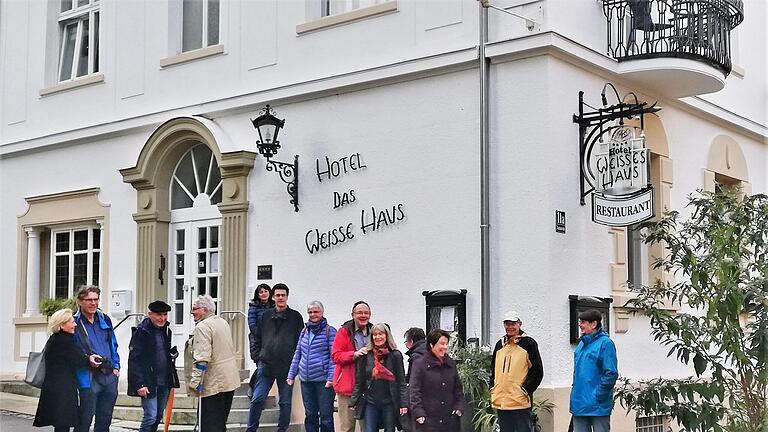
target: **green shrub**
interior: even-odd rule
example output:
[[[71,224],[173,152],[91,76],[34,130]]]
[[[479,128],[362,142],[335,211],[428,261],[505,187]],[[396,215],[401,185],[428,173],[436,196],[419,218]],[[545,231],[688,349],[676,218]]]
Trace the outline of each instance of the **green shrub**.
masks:
[[[73,310],[73,313],[76,309],[74,299],[66,298],[45,298],[40,303],[40,309],[41,313],[47,317],[49,317],[55,312],[61,309],[68,308]]]

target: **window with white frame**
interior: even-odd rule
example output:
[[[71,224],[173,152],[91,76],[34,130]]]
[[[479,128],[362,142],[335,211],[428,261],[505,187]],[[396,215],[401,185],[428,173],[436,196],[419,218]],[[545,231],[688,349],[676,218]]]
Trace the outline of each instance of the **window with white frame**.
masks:
[[[59,32],[61,37],[58,73],[58,81],[65,81],[99,72],[99,31],[100,17],[99,8],[100,4],[99,0],[60,0],[60,9],[58,17]]]
[[[636,432],[665,432],[667,429],[668,423],[665,416],[659,415],[658,416],[636,417]]]
[[[385,0],[319,0],[321,13],[321,17],[325,17],[351,11],[353,10],[370,6],[383,2]]]
[[[51,298],[68,298],[72,296],[75,289],[81,285],[99,285],[99,278],[101,271],[101,231],[99,227],[88,226],[69,229],[56,229],[51,231]]]
[[[181,51],[185,52],[203,48],[219,44],[220,6],[220,0],[182,0],[182,32]]]

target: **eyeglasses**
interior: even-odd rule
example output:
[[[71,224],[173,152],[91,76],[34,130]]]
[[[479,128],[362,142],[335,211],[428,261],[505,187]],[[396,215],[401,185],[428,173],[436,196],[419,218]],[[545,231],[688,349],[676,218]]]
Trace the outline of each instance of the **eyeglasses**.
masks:
[[[194,311],[194,310],[198,310],[203,308],[199,307],[194,306],[190,309]]]
[[[82,299],[83,302],[99,302],[99,298],[85,298],[87,299]]]

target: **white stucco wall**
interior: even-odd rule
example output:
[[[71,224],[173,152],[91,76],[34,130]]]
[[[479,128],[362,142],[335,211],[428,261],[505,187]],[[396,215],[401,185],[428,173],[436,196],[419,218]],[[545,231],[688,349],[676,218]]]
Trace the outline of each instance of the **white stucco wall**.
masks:
[[[249,177],[248,262],[246,297],[257,284],[256,265],[272,264],[273,282],[286,282],[292,289],[289,303],[302,313],[308,300],[323,300],[329,321],[336,327],[348,318],[351,304],[361,298],[372,304],[374,322],[389,322],[398,342],[407,327],[424,324],[424,290],[468,289],[467,336],[480,336],[480,288],[478,96],[478,70],[419,72],[424,79],[405,78],[386,68],[412,59],[471,49],[476,45],[477,12],[475,2],[440,2],[440,14],[430,14],[436,2],[400,2],[398,13],[297,37],[294,26],[304,20],[303,2],[233,2],[226,12],[225,55],[159,71],[158,61],[168,55],[166,26],[167,14],[156,2],[104,3],[142,23],[143,38],[131,45],[122,39],[115,9],[104,17],[104,43],[119,43],[118,53],[104,56],[105,83],[42,98],[44,27],[35,21],[46,3],[1,1],[0,20],[30,34],[29,42],[0,51],[3,80],[0,143],[11,146],[25,142],[51,144],[48,148],[12,154],[0,160],[0,235],[8,246],[0,249],[0,286],[9,300],[0,305],[0,331],[12,334],[16,287],[16,217],[25,211],[24,197],[99,186],[101,201],[110,205],[109,288],[113,290],[134,288],[136,260],[135,190],[123,182],[117,169],[133,166],[154,125],[180,114],[206,114],[219,129],[227,150],[252,149],[257,135],[248,121],[269,97],[263,94],[273,88],[295,89],[277,103],[278,117],[287,119],[277,160],[288,161],[300,154],[300,211],[295,214],[277,174],[266,172],[260,156]],[[538,340],[545,364],[545,387],[570,386],[573,347],[568,340],[568,294],[611,296],[609,267],[614,258],[613,239],[606,228],[592,223],[589,206],[579,206],[578,129],[570,118],[578,109],[578,90],[585,90],[588,102],[597,105],[604,82],[613,81],[623,94],[632,88],[604,70],[585,70],[549,55],[494,64],[491,73],[491,335],[494,342],[502,333],[501,314],[510,308],[522,313],[524,329]],[[710,141],[724,133],[737,140],[747,159],[753,193],[768,190],[768,154],[764,142],[736,127],[693,112],[687,105],[650,92],[645,100],[659,100],[674,167],[673,207],[681,210],[689,193],[701,186]],[[649,337],[645,319],[634,317],[626,334],[612,334],[618,346],[621,374],[635,378],[688,373]],[[594,20],[600,1],[527,1],[515,11],[540,16],[545,29],[557,30],[598,52],[602,32],[584,31],[579,20]],[[764,57],[742,57],[745,77],[728,79],[726,90],[709,99],[754,122],[765,121],[764,90]],[[312,255],[304,244],[306,231],[329,229],[352,222],[355,239]],[[316,161],[359,153],[367,168],[319,183],[315,174]],[[380,81],[316,93],[307,81],[373,69]],[[360,214],[402,203],[406,219],[365,235],[360,231]],[[519,20],[494,15],[491,19],[493,42],[529,34]],[[262,41],[242,7],[269,21],[255,9],[272,7],[279,20]],[[90,126],[125,119],[124,132],[92,137]],[[0,352],[0,371],[22,371],[23,363],[12,360],[12,350]],[[333,192],[355,191],[355,202],[334,210]],[[567,212],[567,234],[554,232],[554,210]],[[745,21],[745,33],[757,31],[760,13]],[[246,95],[238,107],[211,102]],[[123,357],[127,356],[127,330],[120,334]],[[8,40],[8,26],[0,24],[0,39]],[[747,10],[765,11],[765,6],[752,3]]]

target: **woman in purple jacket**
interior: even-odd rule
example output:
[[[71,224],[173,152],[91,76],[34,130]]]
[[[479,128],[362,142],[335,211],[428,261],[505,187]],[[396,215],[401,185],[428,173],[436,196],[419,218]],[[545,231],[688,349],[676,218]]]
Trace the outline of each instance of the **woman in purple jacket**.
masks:
[[[435,432],[458,432],[460,427],[459,419],[464,409],[464,395],[454,360],[446,354],[450,336],[448,332],[438,329],[433,329],[427,336],[428,352],[413,363],[413,369],[410,373],[410,408],[416,423],[416,431]]]
[[[305,432],[334,432],[333,411],[333,405],[335,394],[333,388],[334,363],[331,359],[331,349],[333,345],[337,330],[328,324],[324,315],[324,307],[320,301],[311,301],[306,308],[309,319],[299,337],[286,382],[292,386],[297,375],[301,380],[302,397],[305,409]]]

